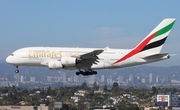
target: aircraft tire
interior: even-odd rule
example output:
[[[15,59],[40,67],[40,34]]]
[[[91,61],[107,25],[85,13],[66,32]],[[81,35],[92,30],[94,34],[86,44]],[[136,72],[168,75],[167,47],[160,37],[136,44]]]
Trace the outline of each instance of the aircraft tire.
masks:
[[[19,73],[19,70],[15,70],[15,73]]]
[[[92,72],[96,75],[97,73],[97,71]]]
[[[76,75],[79,75],[80,73],[81,72],[76,72]]]

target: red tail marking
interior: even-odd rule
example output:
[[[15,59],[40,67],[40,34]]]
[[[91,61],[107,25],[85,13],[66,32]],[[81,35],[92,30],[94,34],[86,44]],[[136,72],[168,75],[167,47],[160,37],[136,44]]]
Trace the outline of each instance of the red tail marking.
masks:
[[[127,59],[128,58],[129,58],[134,55],[141,51],[148,43],[156,34],[158,32],[156,32],[150,36],[143,41],[142,43],[135,47],[135,49],[134,49],[127,54],[123,57],[112,64],[115,64]]]

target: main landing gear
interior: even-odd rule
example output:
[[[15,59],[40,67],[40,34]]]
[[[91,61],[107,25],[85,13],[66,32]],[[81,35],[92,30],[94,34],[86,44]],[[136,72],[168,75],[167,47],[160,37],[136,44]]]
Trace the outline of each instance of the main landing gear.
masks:
[[[76,75],[80,75],[81,74],[85,76],[92,75],[96,75],[97,73],[97,71],[80,71],[76,72]]]
[[[15,73],[19,73],[18,66],[16,66],[16,68]]]

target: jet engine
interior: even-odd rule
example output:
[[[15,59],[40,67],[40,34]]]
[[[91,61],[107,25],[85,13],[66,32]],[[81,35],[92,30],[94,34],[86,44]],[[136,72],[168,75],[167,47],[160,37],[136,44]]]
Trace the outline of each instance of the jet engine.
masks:
[[[70,57],[62,57],[61,60],[62,65],[65,66],[69,67],[76,66],[77,60],[76,58]]]
[[[49,61],[48,64],[49,69],[57,70],[58,69],[62,69],[63,67],[60,61]]]

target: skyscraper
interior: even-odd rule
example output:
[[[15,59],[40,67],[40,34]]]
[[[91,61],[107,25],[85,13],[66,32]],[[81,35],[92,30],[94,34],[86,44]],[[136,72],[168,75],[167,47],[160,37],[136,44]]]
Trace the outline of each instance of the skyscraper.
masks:
[[[35,82],[35,76],[31,76],[33,77],[30,77],[30,82]]]
[[[133,82],[133,75],[131,73],[130,76],[129,80],[132,84]]]
[[[123,83],[123,76],[119,75],[118,78],[118,83]]]
[[[149,75],[149,83],[153,83],[153,76],[151,72]]]
[[[101,77],[101,82],[103,83],[105,80],[105,78],[103,74]]]
[[[24,76],[20,76],[20,82],[23,83],[24,81]]]
[[[159,83],[159,77],[160,76],[156,75],[156,83]]]

